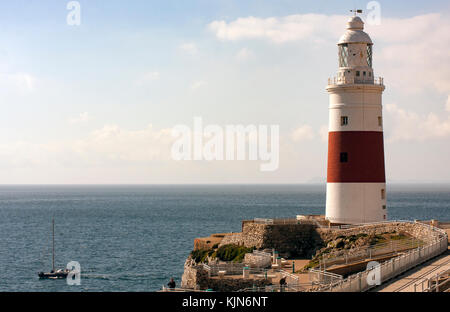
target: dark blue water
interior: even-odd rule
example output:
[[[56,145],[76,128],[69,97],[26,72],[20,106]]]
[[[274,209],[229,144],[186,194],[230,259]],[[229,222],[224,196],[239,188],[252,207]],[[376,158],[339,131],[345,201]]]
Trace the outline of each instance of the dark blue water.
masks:
[[[242,219],[281,217],[294,217],[298,214],[324,214],[325,204],[325,185],[251,185],[223,186],[0,186],[0,291],[156,291],[173,276],[179,284],[184,262],[192,248],[194,238],[220,232],[240,231]],[[391,185],[388,189],[389,219],[429,219],[450,220],[450,185]],[[56,224],[56,261],[59,267],[64,267],[71,260],[80,262],[82,274],[81,286],[68,286],[65,280],[38,280],[37,271],[51,269],[51,221],[54,217]]]

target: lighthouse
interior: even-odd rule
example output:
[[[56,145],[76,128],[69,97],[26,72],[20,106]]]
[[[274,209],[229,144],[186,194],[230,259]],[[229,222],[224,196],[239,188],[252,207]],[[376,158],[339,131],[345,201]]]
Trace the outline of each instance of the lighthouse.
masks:
[[[364,24],[360,17],[354,15],[347,21],[347,30],[338,42],[338,53],[339,67],[336,76],[329,79],[326,90],[329,94],[329,120],[326,208],[326,217],[331,223],[346,224],[352,224],[382,221],[387,219],[383,131],[382,102],[382,93],[385,88],[382,78],[374,76],[372,61],[372,40],[364,30]]]

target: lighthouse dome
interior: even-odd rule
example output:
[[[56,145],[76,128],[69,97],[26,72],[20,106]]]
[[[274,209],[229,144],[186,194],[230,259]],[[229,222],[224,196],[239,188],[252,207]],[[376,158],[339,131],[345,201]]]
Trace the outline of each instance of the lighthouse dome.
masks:
[[[364,27],[364,23],[361,19],[361,18],[357,16],[353,16],[348,20],[347,25],[347,30],[345,34],[341,37],[338,43],[338,44],[351,43],[363,43],[372,44],[372,41],[369,35],[363,31]]]

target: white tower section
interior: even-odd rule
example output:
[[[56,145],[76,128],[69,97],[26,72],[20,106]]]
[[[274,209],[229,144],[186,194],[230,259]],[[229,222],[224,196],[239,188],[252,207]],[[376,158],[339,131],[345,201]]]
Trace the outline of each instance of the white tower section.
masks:
[[[347,23],[347,30],[338,43],[339,68],[337,72],[337,76],[329,79],[327,90],[329,94],[329,129],[328,152],[326,218],[333,223],[349,224],[382,221],[387,218],[382,113],[382,93],[385,89],[382,78],[375,78],[372,66],[372,41],[367,33],[363,32],[364,22],[357,16],[352,16]]]

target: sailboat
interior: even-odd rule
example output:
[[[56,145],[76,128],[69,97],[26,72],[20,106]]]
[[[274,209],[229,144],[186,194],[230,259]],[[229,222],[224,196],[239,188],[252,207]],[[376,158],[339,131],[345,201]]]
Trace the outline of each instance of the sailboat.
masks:
[[[68,275],[70,271],[67,269],[61,269],[55,270],[55,241],[54,237],[55,231],[54,232],[55,224],[54,219],[52,219],[52,268],[51,272],[39,272],[38,275],[40,279],[59,279],[66,278]]]

